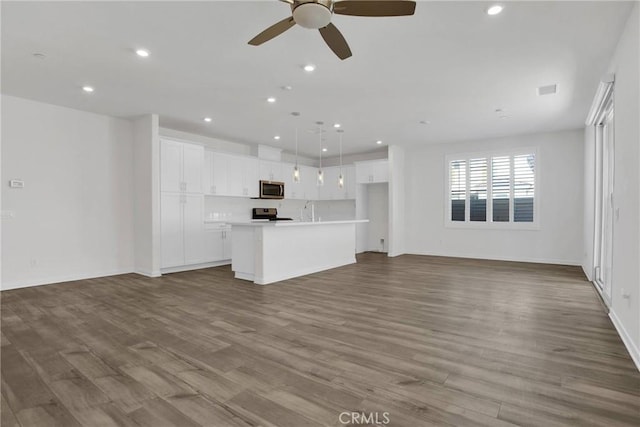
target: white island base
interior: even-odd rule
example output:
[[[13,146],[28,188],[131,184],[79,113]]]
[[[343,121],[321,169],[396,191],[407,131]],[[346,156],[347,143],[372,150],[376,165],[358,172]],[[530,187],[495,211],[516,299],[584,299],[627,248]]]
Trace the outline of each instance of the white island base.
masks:
[[[369,221],[367,220],[351,220],[349,221],[302,222],[266,222],[232,223],[232,268],[236,278],[252,281],[257,284],[264,285],[288,279],[355,263],[356,241],[356,223]]]

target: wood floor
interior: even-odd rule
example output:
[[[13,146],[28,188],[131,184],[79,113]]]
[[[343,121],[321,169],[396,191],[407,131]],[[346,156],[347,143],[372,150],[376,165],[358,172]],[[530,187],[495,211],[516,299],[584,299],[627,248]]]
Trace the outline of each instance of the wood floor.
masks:
[[[640,376],[590,286],[578,268],[405,255],[391,260],[380,254],[363,254],[358,264],[263,287],[234,279],[228,266],[147,279],[133,274],[2,292],[2,426],[229,426],[339,426],[341,411],[376,416],[381,426],[386,411],[390,426],[568,426],[640,426]]]

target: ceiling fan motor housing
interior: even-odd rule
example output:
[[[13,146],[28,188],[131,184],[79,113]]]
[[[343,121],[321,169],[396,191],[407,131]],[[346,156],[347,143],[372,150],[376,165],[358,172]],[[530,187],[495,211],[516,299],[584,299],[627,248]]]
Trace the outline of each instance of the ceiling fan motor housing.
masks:
[[[302,1],[297,1],[292,5],[294,22],[299,25],[305,28],[312,29],[318,29],[326,27],[331,22],[332,10],[331,11],[332,1],[314,0],[304,2]]]

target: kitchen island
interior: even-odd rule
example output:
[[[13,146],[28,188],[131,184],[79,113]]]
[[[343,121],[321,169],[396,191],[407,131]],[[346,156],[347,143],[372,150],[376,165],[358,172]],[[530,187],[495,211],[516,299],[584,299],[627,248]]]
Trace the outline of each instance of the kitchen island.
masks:
[[[346,220],[338,221],[303,222],[291,221],[267,221],[231,222],[232,230],[232,268],[236,278],[252,281],[257,284],[263,285],[355,263],[356,241],[356,223],[368,222],[368,220]]]

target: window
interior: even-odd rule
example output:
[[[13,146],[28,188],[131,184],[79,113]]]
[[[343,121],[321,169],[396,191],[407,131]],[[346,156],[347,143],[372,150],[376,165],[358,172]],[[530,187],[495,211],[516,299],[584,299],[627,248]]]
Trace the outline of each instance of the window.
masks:
[[[448,158],[449,175],[447,213],[447,222],[461,224],[509,224],[522,223],[531,225],[537,223],[536,212],[536,151],[532,149],[510,154],[457,156]]]

